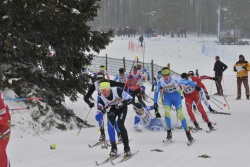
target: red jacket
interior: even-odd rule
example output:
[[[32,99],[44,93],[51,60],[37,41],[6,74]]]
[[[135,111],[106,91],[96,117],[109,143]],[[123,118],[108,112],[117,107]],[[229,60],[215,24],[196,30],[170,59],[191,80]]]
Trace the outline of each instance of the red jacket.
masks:
[[[8,106],[5,107],[5,108],[0,111],[0,135],[1,133],[5,134],[5,135],[10,133],[10,125],[11,117],[10,115]],[[1,139],[1,135],[0,137]]]
[[[196,76],[190,77],[194,83],[195,81],[197,85],[203,89],[206,94],[207,90],[205,86],[201,81],[203,79],[212,79],[212,77],[203,75],[204,76]]]
[[[129,83],[129,80],[127,85],[129,89],[129,90],[134,91],[139,90],[137,89],[141,89],[140,85],[139,84],[139,80],[135,79],[134,79],[132,84]]]

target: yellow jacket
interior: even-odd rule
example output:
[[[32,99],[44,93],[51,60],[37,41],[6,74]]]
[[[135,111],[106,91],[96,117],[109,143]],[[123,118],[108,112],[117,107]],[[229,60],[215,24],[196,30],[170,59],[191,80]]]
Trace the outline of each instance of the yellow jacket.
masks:
[[[243,77],[248,76],[248,71],[250,70],[250,66],[248,62],[246,61],[241,61],[243,62],[238,61],[238,63],[237,61],[234,67],[234,71],[236,72],[237,72],[237,78],[238,77]],[[244,66],[247,68],[243,70],[240,71],[238,73],[236,69],[236,66]]]

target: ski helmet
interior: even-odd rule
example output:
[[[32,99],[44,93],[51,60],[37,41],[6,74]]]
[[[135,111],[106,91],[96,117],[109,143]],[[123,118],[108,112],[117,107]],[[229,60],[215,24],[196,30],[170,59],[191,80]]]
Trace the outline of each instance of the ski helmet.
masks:
[[[186,79],[188,79],[188,74],[186,73],[182,73],[181,76],[181,78]]]
[[[134,76],[133,75],[129,75],[128,79],[130,80],[134,79]]]

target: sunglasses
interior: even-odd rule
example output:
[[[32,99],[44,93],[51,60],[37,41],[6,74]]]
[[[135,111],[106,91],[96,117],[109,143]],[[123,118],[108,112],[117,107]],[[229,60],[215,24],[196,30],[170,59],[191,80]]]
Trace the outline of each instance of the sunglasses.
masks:
[[[169,74],[162,74],[163,77],[171,75]]]
[[[144,113],[144,109],[142,107],[141,109],[137,109],[136,112],[138,115],[142,115]]]
[[[188,74],[188,76],[189,76],[194,74]]]

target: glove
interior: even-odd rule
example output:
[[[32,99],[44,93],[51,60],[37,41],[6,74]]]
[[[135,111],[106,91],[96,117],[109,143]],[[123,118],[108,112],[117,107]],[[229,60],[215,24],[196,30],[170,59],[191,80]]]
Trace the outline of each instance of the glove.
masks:
[[[93,108],[94,107],[94,103],[91,102],[87,104],[90,106],[88,107]]]
[[[195,90],[200,91],[202,89],[200,87],[196,85],[195,88]]]
[[[234,72],[237,72],[237,70],[235,66],[234,67]]]
[[[155,112],[156,119],[157,118],[161,118],[161,116],[159,112]]]
[[[246,66],[242,66],[242,68],[246,70],[248,68]]]
[[[154,103],[154,108],[157,113],[158,111],[158,104],[156,103]]]
[[[118,109],[122,108],[124,105],[123,101],[121,101],[117,103],[115,107]]]
[[[212,80],[217,81],[218,81],[218,78],[216,77],[212,77]]]
[[[181,100],[182,99],[185,97],[181,96]]]
[[[209,100],[210,100],[210,95],[209,97],[208,92],[205,92],[206,99]]]
[[[150,77],[148,76],[147,80],[150,81]]]

